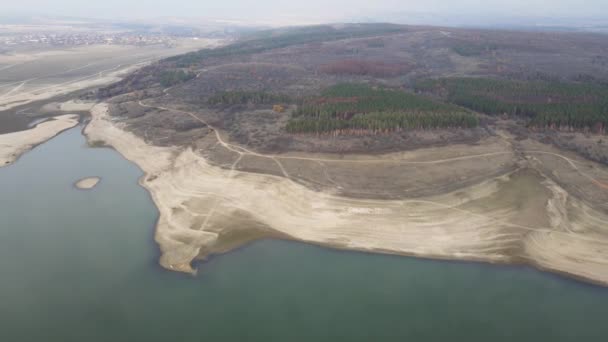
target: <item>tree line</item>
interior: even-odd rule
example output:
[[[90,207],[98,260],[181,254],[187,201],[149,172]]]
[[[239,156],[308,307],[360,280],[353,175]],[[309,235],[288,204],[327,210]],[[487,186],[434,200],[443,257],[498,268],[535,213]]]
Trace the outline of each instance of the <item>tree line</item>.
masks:
[[[468,128],[476,127],[479,123],[476,115],[452,105],[440,103],[421,96],[407,93],[403,91],[360,84],[341,84],[329,88],[323,91],[320,96],[303,100],[286,127],[287,131],[293,133],[328,133],[351,134],[389,132],[410,129],[425,129],[455,127]]]
[[[460,112],[449,113],[429,112],[402,111],[400,112],[381,112],[358,114],[347,120],[336,118],[298,118],[290,120],[286,126],[286,130],[291,133],[323,133],[346,134],[374,134],[415,129],[458,128],[473,128],[478,126],[479,122],[477,116],[470,113]]]
[[[505,114],[528,118],[530,126],[538,128],[550,128],[574,130],[592,130],[603,134],[608,124],[608,86],[595,83],[573,83],[542,81],[521,81],[475,78],[447,78],[449,79],[427,80],[417,83],[416,90],[424,92],[429,92],[445,96],[449,102],[477,111],[492,115],[500,115]]]
[[[216,94],[208,99],[208,105],[226,105],[249,104],[282,104],[291,103],[292,101],[290,97],[286,95],[263,92],[245,91],[227,91]]]
[[[196,75],[192,72],[181,70],[169,70],[163,71],[160,75],[160,84],[164,87],[170,87],[177,84],[185,82],[196,77]]]

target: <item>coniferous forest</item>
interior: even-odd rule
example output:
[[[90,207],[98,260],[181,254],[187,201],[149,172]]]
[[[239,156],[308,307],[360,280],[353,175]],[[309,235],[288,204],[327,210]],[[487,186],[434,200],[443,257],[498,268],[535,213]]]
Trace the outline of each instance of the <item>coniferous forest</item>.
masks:
[[[290,96],[259,91],[260,92],[244,91],[227,91],[216,94],[207,100],[209,105],[237,105],[254,104],[258,105],[263,104],[269,104],[290,103],[291,101]]]
[[[195,73],[189,71],[179,70],[168,70],[160,74],[160,84],[164,87],[168,87],[176,85],[187,81],[192,79],[196,77]]]
[[[548,128],[564,130],[588,130],[598,133],[605,133],[608,122],[608,86],[596,83],[570,83],[539,81],[520,81],[474,78],[445,78],[434,80],[427,80],[417,83],[416,90],[423,92],[428,92],[445,96],[449,102],[477,111],[492,115],[507,114],[527,118],[531,128]]]
[[[374,87],[363,84],[340,84],[324,90],[320,96],[303,100],[286,127],[287,131],[293,133],[375,134],[410,129],[455,128],[469,128],[478,126],[478,119],[475,114],[449,104],[439,103],[424,97],[392,89]]]

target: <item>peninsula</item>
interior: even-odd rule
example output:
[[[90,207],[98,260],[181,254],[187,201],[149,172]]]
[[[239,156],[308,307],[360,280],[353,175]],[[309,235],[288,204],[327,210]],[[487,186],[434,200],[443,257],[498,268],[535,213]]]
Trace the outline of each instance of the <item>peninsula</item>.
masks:
[[[226,46],[173,57],[143,68],[97,93],[101,102],[92,109],[92,119],[85,131],[89,140],[110,145],[145,171],[140,183],[149,190],[160,212],[155,236],[162,252],[160,263],[167,269],[193,273],[193,262],[264,237],[290,239],[349,250],[502,263],[523,263],[608,286],[608,150],[604,145],[608,115],[606,103],[608,66],[593,62],[577,64],[577,70],[562,68],[608,47],[608,41],[597,35],[552,34],[550,44],[546,33],[508,32],[371,24],[294,28],[258,34]],[[550,65],[536,63],[551,54]]]

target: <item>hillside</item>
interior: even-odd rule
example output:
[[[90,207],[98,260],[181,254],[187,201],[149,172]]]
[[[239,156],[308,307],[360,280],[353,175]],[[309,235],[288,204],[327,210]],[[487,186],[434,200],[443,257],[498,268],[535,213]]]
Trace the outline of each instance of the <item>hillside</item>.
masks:
[[[607,285],[608,281],[605,224],[608,220],[608,150],[605,143],[608,35],[526,32],[351,24],[261,31],[219,48],[165,59],[133,73],[120,82],[97,92],[103,103],[95,107],[87,132],[92,142],[109,144],[139,165],[145,174],[140,183],[150,191],[160,213],[155,238],[162,250],[160,264],[171,270],[195,272],[191,261],[229,250],[262,237],[290,239],[350,250],[506,263],[525,263]]]
[[[147,139],[158,145],[189,144],[204,134],[205,124],[176,113],[160,112],[139,105],[139,101],[162,104],[164,108],[196,111],[209,124],[224,131],[235,141],[260,151],[349,152],[374,152],[400,150],[459,142],[474,143],[492,132],[493,123],[498,119],[512,118],[517,134],[541,134],[540,139],[551,139],[557,144],[566,145],[557,132],[587,132],[604,134],[608,115],[606,101],[608,73],[608,36],[594,34],[501,31],[405,26],[386,24],[346,24],[291,28],[257,32],[225,46],[172,57],[137,71],[122,81],[99,92],[101,98],[111,98],[113,115],[122,116],[134,132],[145,133]],[[597,160],[608,160],[593,144],[583,146],[567,145]]]

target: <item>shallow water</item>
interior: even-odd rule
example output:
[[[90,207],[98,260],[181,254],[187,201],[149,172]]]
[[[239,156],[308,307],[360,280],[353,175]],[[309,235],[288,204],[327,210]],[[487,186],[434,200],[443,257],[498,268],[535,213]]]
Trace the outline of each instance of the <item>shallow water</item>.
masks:
[[[27,126],[28,130],[30,128],[32,128],[39,124],[49,120],[49,118],[39,118],[31,121]]]
[[[322,341],[407,341],[608,341],[608,289],[588,285],[525,267],[493,266],[474,263],[433,261],[402,257],[343,252],[291,242],[267,240],[258,242],[200,265],[199,275],[195,277],[164,271],[157,266],[158,250],[152,239],[157,212],[146,191],[136,183],[142,172],[112,149],[88,149],[78,127],[66,132],[28,153],[13,165],[0,170],[0,341]],[[95,189],[88,191],[78,190],[72,185],[76,180],[97,175],[103,179]]]

